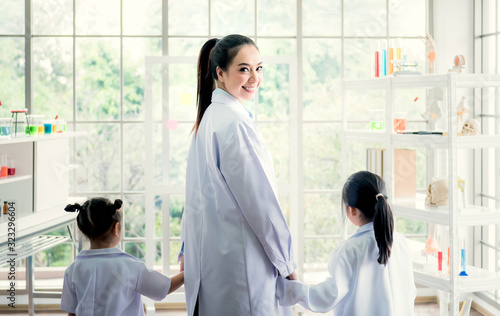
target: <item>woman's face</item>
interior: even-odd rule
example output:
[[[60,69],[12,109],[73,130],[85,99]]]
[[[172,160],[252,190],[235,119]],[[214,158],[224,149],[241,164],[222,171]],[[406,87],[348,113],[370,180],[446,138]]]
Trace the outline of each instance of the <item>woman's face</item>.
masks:
[[[237,54],[234,58],[231,64],[227,68],[227,72],[217,67],[218,81],[218,86],[228,92],[242,103],[245,100],[251,100],[254,96],[263,78],[261,57],[259,52],[255,46],[251,45],[244,45],[239,50]]]

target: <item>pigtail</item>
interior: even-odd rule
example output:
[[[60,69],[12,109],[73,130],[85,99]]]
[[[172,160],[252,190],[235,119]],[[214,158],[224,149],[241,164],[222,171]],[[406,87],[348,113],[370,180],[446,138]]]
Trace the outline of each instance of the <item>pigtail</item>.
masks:
[[[63,209],[67,212],[73,212],[80,211],[81,207],[80,204],[76,203],[74,204],[69,204]]]
[[[212,73],[211,55],[214,47],[218,40],[215,38],[207,41],[200,50],[197,68],[197,118],[193,129],[196,135],[204,113],[211,103],[212,92],[215,88],[215,78]]]
[[[90,239],[94,239],[104,235],[115,222],[121,223],[121,213],[117,211],[121,208],[123,203],[121,199],[116,199],[113,204],[109,199],[103,198],[93,198],[85,202],[81,207],[79,204],[66,205],[65,211],[70,212],[80,211],[77,217],[77,225],[81,232]]]
[[[387,202],[385,197],[380,194],[376,199],[374,216],[373,219],[374,234],[379,249],[378,260],[377,258],[378,263],[386,265],[388,261],[391,254],[391,250],[393,241],[394,223],[393,214],[390,206]]]

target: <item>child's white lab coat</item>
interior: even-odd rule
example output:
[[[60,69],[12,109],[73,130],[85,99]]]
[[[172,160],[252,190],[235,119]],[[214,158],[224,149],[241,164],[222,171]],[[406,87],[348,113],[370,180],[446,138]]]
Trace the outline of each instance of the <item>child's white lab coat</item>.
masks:
[[[186,196],[182,233],[184,243],[185,289],[188,315],[192,315],[198,297],[200,315],[234,316],[265,315],[291,315],[291,308],[280,307],[275,296],[276,279],[287,276],[294,271],[291,236],[278,202],[274,169],[271,157],[248,112],[241,103],[223,90],[215,89],[212,98],[212,103],[206,110],[196,136],[192,137],[187,165]]]
[[[414,282],[412,265],[409,248],[406,239],[395,231],[391,255],[387,266],[381,265],[377,262],[378,254],[378,247],[374,236],[373,223],[369,223],[359,228],[354,235],[344,242],[332,254],[328,267],[330,277],[320,284],[309,286],[298,281],[278,280],[277,293],[281,305],[288,306],[298,303],[308,309],[317,312],[326,312],[334,308],[334,316],[413,316],[416,291]]]
[[[61,309],[79,316],[95,315],[118,316],[131,316],[144,315],[141,294],[157,301],[162,300],[168,293],[171,283],[169,278],[155,271],[148,269],[142,261],[116,248],[82,250],[71,265],[65,270],[63,289],[61,300]]]

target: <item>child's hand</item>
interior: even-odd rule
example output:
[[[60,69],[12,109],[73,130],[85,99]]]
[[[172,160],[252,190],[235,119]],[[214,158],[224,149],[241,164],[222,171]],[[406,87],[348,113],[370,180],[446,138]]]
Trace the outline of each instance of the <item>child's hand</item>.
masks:
[[[180,272],[183,272],[184,270],[184,255],[182,255],[180,261]]]

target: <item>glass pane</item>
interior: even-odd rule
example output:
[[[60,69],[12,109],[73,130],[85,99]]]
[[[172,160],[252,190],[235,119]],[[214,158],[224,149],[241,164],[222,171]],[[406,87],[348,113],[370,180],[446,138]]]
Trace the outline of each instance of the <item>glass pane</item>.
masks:
[[[190,123],[179,123],[176,129],[169,130],[169,144],[169,151],[170,185],[184,185],[186,175],[187,161],[190,139],[190,133],[192,129],[193,125]]]
[[[146,218],[145,213],[145,197],[141,195],[125,195],[124,198],[123,212],[124,216],[124,232],[123,234],[125,238],[130,237],[145,237],[145,222]]]
[[[0,85],[2,89],[1,101],[3,110],[6,116],[13,109],[21,109],[25,108],[25,38],[14,38],[2,37],[0,40],[0,62]]]
[[[62,243],[47,250],[39,252],[35,255],[35,267],[54,267],[66,267],[70,265],[73,261],[73,247],[71,243]],[[55,278],[54,277],[55,281],[60,281]],[[52,287],[56,284],[51,284]]]
[[[163,123],[154,123],[153,130],[153,140],[154,170],[154,184],[159,186],[163,185],[167,185],[168,179],[168,173],[167,164],[168,154],[167,156],[168,148],[168,142],[163,140],[168,138],[164,134]]]
[[[385,41],[381,40],[355,39],[344,39],[344,77],[347,79],[356,79],[373,77],[374,71],[374,66],[375,52],[378,48],[386,46]]]
[[[179,272],[178,265],[179,267],[178,259],[178,255],[181,249],[182,245],[183,244],[179,241],[170,241],[170,247],[169,262],[171,266],[174,266],[174,269],[171,269],[170,274],[171,275],[173,275]],[[175,265],[176,266],[178,267],[176,269]]]
[[[124,252],[125,252],[135,257],[144,262],[145,260],[145,243],[141,242],[125,242],[124,245]]]
[[[296,35],[296,11],[297,5],[295,0],[257,0],[258,10],[258,36],[292,36]]]
[[[155,259],[154,268],[157,272],[159,270],[160,273],[163,273],[162,268],[163,264],[162,245],[164,243],[160,242],[157,242],[156,245]]]
[[[263,67],[264,79],[258,91],[258,103],[256,119],[261,120],[287,120],[289,116],[290,104],[290,70],[288,64],[264,64]]]
[[[162,56],[161,39],[147,38],[123,38],[122,42],[123,48],[123,120],[144,120],[145,97],[144,93],[145,89],[145,56]]]
[[[76,124],[77,131],[85,131],[88,137],[82,137],[76,138],[76,148],[77,152],[76,163],[78,166],[77,172],[76,187],[77,191],[116,191],[120,190],[120,159],[118,154],[120,151],[120,124]]]
[[[170,237],[181,237],[181,221],[184,209],[185,197],[184,195],[171,195],[170,198]]]
[[[341,44],[340,40],[334,39],[304,39],[303,58],[303,105],[304,103],[303,114],[304,120],[340,120],[340,94],[339,80],[341,76]]]
[[[408,0],[403,3],[398,1],[389,1],[389,36],[425,36],[426,11],[425,13],[426,6],[426,2],[419,0]]]
[[[76,34],[81,35],[116,35],[120,34],[120,0],[109,0],[105,1],[99,0],[87,0],[85,1],[77,1],[75,12]]]
[[[119,108],[120,100],[120,39],[93,39],[77,39],[76,44],[76,97],[77,119],[82,120],[111,120],[120,118]]]
[[[497,69],[496,42],[496,36],[489,36],[483,37],[482,42],[482,73],[489,74],[496,73]]]
[[[58,38],[38,37],[32,39],[33,79],[33,112],[44,114],[46,118],[54,118],[57,114],[60,119],[73,120],[73,40],[70,38]]]
[[[162,35],[162,1],[148,0],[123,0],[123,35]]]
[[[255,0],[247,1],[219,0],[211,0],[211,34],[220,37],[230,34],[242,34],[248,36],[255,34]]]
[[[33,18],[32,30],[33,34],[54,35],[69,35],[73,34],[73,0],[54,0],[50,1],[42,0],[32,0],[32,20]]]
[[[496,8],[497,2],[498,1],[481,1],[482,5],[482,34],[487,34],[496,32],[497,12]]]
[[[318,280],[315,283],[324,281],[324,276],[327,269],[327,264],[330,258],[332,253],[340,242],[340,239],[311,239],[313,240],[306,239],[304,242],[304,282],[311,282],[314,280]],[[319,279],[321,277],[314,275],[319,273],[323,277]],[[305,275],[308,275],[307,281]]]
[[[341,0],[328,1],[320,0],[302,0],[302,9],[303,35],[308,36],[341,36]]]
[[[169,82],[168,86],[169,100],[168,106],[169,110],[168,120],[183,121],[190,121],[195,122],[197,114],[196,110],[197,86],[197,68],[196,64],[171,64],[168,66],[169,70]]]
[[[25,1],[15,0],[2,0],[0,3],[0,21],[2,21],[0,24],[0,34],[13,34],[20,35],[25,34]]]
[[[266,123],[258,122],[258,129],[261,134],[262,135],[267,147],[270,152],[273,159],[275,170],[277,184],[289,184],[290,178],[290,138],[289,123]]]
[[[278,39],[272,38],[274,39],[259,38],[256,43],[262,56],[265,60],[265,56],[295,56],[296,46],[296,39]]]
[[[209,25],[208,16],[208,5],[209,1],[205,0],[191,0],[189,1],[168,1],[168,23],[168,28],[169,35],[208,35]]]
[[[154,212],[155,214],[155,237],[162,238],[163,236],[163,209],[162,211],[163,205],[163,197],[161,196],[155,196],[154,204],[155,206]]]
[[[169,38],[168,43],[168,55],[173,56],[194,56],[198,57],[200,51],[202,46],[208,40],[205,38]]]
[[[334,235],[340,238],[342,234],[342,227],[343,225],[340,194],[336,193],[331,193],[327,194],[304,194],[305,205],[304,206],[304,234],[306,239],[306,236],[317,236]]]
[[[290,201],[289,194],[280,194],[279,197],[279,204],[281,208],[283,214],[285,218],[287,224],[289,225],[290,221]]]
[[[376,36],[386,36],[387,24],[386,0],[373,0],[369,1],[361,0],[353,0],[349,1],[344,1],[344,35],[349,36],[371,37]]]
[[[304,187],[307,189],[340,189],[343,184],[339,183],[340,179],[340,124],[328,123],[317,123],[313,124],[303,123],[303,141],[304,151],[303,156],[304,178]]]
[[[145,171],[145,125],[142,123],[137,124],[129,123],[123,123],[123,130],[123,191],[140,191],[145,189],[145,181],[144,177]]]

